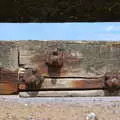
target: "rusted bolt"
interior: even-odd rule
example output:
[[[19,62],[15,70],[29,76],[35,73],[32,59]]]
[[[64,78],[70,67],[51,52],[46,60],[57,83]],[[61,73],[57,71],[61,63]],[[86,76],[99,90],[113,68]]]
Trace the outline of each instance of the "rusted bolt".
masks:
[[[23,83],[21,84],[19,84],[18,89],[20,90],[24,90],[28,87]]]
[[[37,69],[35,68],[28,68],[30,69],[26,69],[26,70],[22,76],[22,81],[19,81],[20,83],[18,88],[21,90],[30,89],[28,88],[33,89],[35,88],[36,90],[36,88],[41,86],[42,82],[44,81],[44,77],[39,74],[38,73]],[[24,84],[21,84],[22,83]]]
[[[61,49],[55,48],[51,51],[49,51],[46,59],[46,63],[48,66],[57,67],[62,67],[63,63],[63,52],[61,51],[59,50]]]
[[[114,88],[112,89],[119,88],[120,86],[120,73],[118,72],[107,72],[105,75],[105,86],[108,88]]]

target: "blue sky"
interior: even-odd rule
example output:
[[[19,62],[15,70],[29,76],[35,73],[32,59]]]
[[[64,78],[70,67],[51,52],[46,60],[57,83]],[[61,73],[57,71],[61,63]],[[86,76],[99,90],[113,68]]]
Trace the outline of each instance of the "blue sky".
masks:
[[[0,40],[103,40],[101,41],[106,40],[119,41],[120,39],[120,22],[115,23],[109,22],[105,23],[0,23]]]

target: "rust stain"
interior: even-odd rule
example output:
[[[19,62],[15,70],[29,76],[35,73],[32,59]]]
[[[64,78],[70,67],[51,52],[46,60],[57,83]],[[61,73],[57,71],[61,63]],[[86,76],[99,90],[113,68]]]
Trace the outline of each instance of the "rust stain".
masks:
[[[26,90],[27,88],[26,84],[24,83],[20,83],[18,86],[18,90],[21,91],[22,90]]]
[[[96,80],[89,79],[91,80],[73,80],[71,84],[73,86],[71,87],[78,88],[83,89],[81,88],[86,89],[93,89],[97,88],[95,89],[102,88],[103,88],[103,82],[100,80],[94,79]]]
[[[17,72],[15,71],[11,71],[6,69],[0,68],[0,94],[12,94],[17,92]]]
[[[68,74],[72,73],[73,69],[76,69],[77,64],[81,63],[80,62],[80,58],[79,58],[76,56],[72,56],[70,52],[68,51],[61,51],[59,52],[58,50],[58,53],[54,50],[56,48],[50,47],[52,48],[48,48],[47,50],[40,54],[38,53],[31,58],[31,63],[35,65],[37,67],[38,73],[49,77],[67,77]],[[71,65],[72,67],[72,69],[70,69],[70,67]],[[75,66],[72,66],[73,64]],[[55,54],[57,53],[57,55]]]
[[[114,71],[112,72],[108,72],[104,75],[105,79],[105,88],[106,86],[109,90],[110,87],[110,89],[114,89],[115,91],[116,88],[120,88],[120,72],[116,72]]]
[[[0,94],[13,94],[17,92],[17,85],[13,84],[15,83],[11,84],[10,82],[6,83],[0,83]]]

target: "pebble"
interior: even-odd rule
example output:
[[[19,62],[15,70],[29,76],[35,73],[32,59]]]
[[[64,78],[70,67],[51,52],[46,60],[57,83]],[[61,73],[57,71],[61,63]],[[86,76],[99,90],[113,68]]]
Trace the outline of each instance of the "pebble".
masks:
[[[29,105],[27,104],[23,104],[27,107]]]
[[[92,112],[87,115],[86,120],[97,120],[96,114]]]

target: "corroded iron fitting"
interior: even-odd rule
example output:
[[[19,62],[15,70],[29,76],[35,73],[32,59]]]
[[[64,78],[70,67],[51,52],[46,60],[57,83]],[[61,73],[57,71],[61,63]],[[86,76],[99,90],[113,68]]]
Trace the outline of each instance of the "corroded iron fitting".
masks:
[[[24,83],[20,83],[18,86],[18,90],[26,90],[27,88],[26,84]]]
[[[54,50],[48,52],[46,60],[46,64],[50,67],[50,66],[53,67],[62,67],[63,63],[63,53],[60,49],[56,48],[52,49]]]
[[[37,70],[34,68],[29,68],[28,70],[27,68],[22,76],[22,79],[19,79],[19,87],[18,85],[19,90],[33,89],[37,89],[37,87],[40,87],[44,79],[44,77],[40,75],[37,75]]]
[[[105,77],[105,87],[107,87],[109,89],[113,89],[120,88],[120,72],[107,72],[104,77]]]

